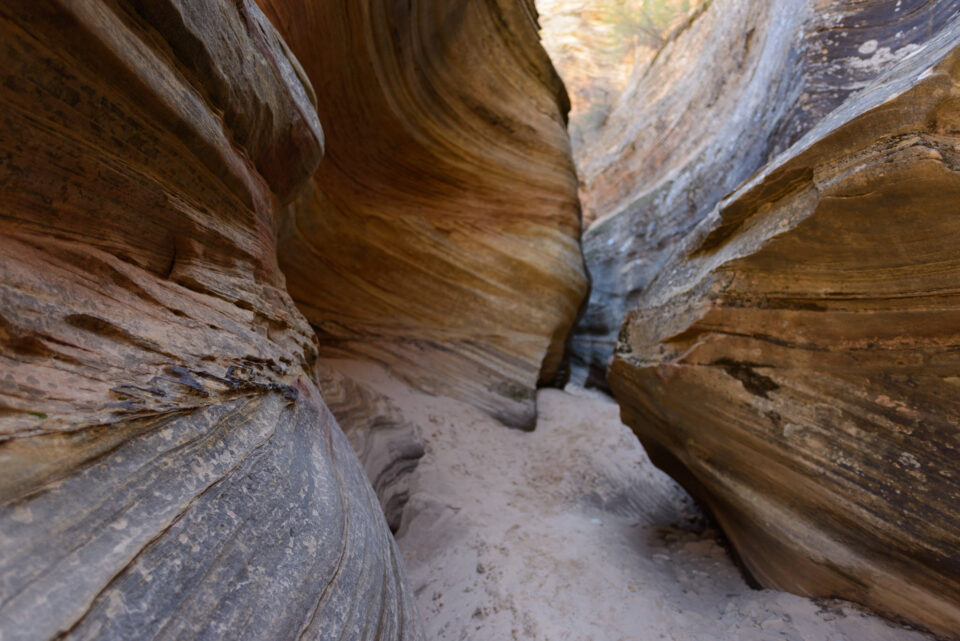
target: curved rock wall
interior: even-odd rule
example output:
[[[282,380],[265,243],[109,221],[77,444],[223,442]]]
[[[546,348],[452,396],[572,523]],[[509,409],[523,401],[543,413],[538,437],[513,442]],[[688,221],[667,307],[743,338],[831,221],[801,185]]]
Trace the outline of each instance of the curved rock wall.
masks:
[[[325,403],[335,417],[361,462],[379,499],[391,531],[396,533],[401,525],[404,508],[410,496],[410,477],[425,452],[425,446],[417,425],[407,420],[399,409],[387,398],[371,388],[321,363],[316,366],[316,377]]]
[[[25,639],[311,638],[376,639],[422,638],[399,555],[365,473],[317,391],[314,333],[288,297],[276,259],[275,227],[279,210],[298,196],[320,160],[323,140],[309,82],[271,25],[253,2],[11,0],[0,6],[0,399],[0,630],[5,641]]]
[[[638,69],[627,91],[621,97],[598,138],[578,154],[585,215],[599,220],[584,233],[583,246],[592,282],[589,305],[573,337],[574,362],[580,377],[602,386],[624,315],[635,306],[643,291],[670,260],[678,244],[713,210],[717,203],[877,75],[910,54],[950,22],[959,5],[952,0],[905,0],[899,4],[879,1],[821,0],[746,1],[716,0],[701,6],[687,23],[677,30],[650,65]]]
[[[960,631],[960,538],[957,380],[960,375],[957,293],[960,289],[955,206],[960,200],[960,22],[957,3],[918,4],[908,17],[928,24],[926,43],[908,47],[907,55],[832,112],[789,149],[699,220],[661,212],[662,218],[690,228],[648,279],[622,328],[608,381],[622,407],[623,420],[633,427],[654,459],[710,507],[751,573],[765,585],[802,594],[844,597],[947,636]],[[863,29],[871,38],[856,51],[883,57],[878,27]],[[904,26],[867,13],[876,24]],[[688,180],[685,174],[673,174],[674,183]]]
[[[535,420],[535,386],[558,378],[566,337],[586,292],[579,238],[577,183],[565,130],[566,93],[538,42],[533,0],[434,2],[415,0],[292,3],[262,0],[262,5],[284,35],[318,91],[318,113],[327,126],[327,156],[316,175],[313,190],[291,208],[281,224],[279,258],[292,295],[317,332],[323,356],[362,357],[383,363],[421,388],[467,400],[510,425],[533,428]]]

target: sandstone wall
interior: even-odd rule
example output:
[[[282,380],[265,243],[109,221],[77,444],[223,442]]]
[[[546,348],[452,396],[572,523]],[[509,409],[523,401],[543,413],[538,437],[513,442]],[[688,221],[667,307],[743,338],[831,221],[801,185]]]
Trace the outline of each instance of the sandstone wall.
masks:
[[[314,332],[286,293],[276,258],[275,228],[281,208],[298,197],[321,157],[323,138],[310,83],[268,20],[253,2],[11,0],[0,5],[0,441],[0,630],[4,639],[422,638],[397,549],[363,469],[318,392]]]
[[[912,52],[947,25],[959,6],[952,0],[905,0],[899,4],[879,1],[821,0],[746,1],[718,0],[702,6],[685,26],[681,27],[649,66],[639,68],[593,145],[579,153],[584,208],[589,218],[600,220],[584,233],[583,247],[592,282],[589,304],[573,338],[574,360],[580,377],[602,386],[624,314],[634,307],[645,288],[669,262],[679,242],[715,208],[716,204],[872,79]]]
[[[291,3],[265,0],[261,2],[296,54],[318,92],[318,113],[327,126],[327,155],[314,180],[314,189],[290,208],[279,229],[279,258],[292,295],[317,332],[323,356],[360,357],[381,362],[419,387],[466,400],[513,426],[532,428],[535,421],[535,386],[558,378],[565,341],[586,290],[579,244],[579,209],[576,180],[565,129],[566,94],[539,43],[533,0],[430,2],[424,0]]]
[[[657,464],[669,471],[711,508],[748,570],[765,586],[811,595],[844,597],[947,636],[960,631],[960,537],[957,379],[960,374],[957,293],[960,289],[955,208],[960,200],[960,23],[957,3],[915,4],[902,20],[858,2],[869,38],[854,51],[886,57],[881,29],[895,28],[891,39],[909,33],[908,24],[926,24],[922,45],[889,47],[900,59],[824,117],[792,146],[708,211],[701,213],[699,201],[677,210],[650,205],[657,213],[635,238],[627,233],[638,209],[615,215],[590,238],[591,244],[619,229],[608,241],[638,249],[653,238],[671,239],[671,249],[648,247],[634,308],[626,315],[608,381],[622,407],[623,420],[633,427]],[[689,171],[705,166],[681,164],[666,180],[690,186]],[[762,127],[768,107],[765,99],[749,101]],[[766,141],[772,153],[795,136],[789,133]],[[710,192],[726,174],[698,175]],[[628,270],[629,255],[621,256],[620,269]],[[726,141],[732,145],[748,142],[743,136]],[[730,171],[739,167],[731,154]]]

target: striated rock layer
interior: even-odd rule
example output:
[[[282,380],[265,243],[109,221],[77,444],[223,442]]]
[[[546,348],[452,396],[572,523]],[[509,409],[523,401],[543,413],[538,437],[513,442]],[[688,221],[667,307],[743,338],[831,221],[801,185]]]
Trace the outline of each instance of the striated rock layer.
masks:
[[[0,635],[5,639],[375,639],[418,639],[422,635],[395,544],[362,468],[319,394],[313,331],[283,289],[284,280],[275,259],[277,212],[298,195],[320,160],[323,139],[309,82],[271,25],[253,2],[11,0],[0,5],[0,472]]]
[[[808,595],[840,596],[947,636],[960,631],[960,404],[957,392],[960,375],[960,257],[956,246],[960,225],[954,211],[960,199],[960,19],[938,21],[941,31],[826,117],[791,148],[728,197],[681,241],[624,322],[609,380],[624,414],[655,460],[711,507],[749,571],[764,585]],[[910,20],[942,16],[954,3],[915,7]]]
[[[325,403],[335,417],[361,462],[379,499],[391,531],[395,532],[400,528],[404,509],[410,494],[410,477],[425,452],[424,444],[417,425],[407,420],[401,411],[386,396],[322,363],[316,366],[316,377]]]
[[[467,400],[512,426],[534,427],[536,386],[558,378],[567,335],[585,294],[585,280],[580,252],[577,184],[565,128],[566,94],[538,41],[533,0],[438,2],[415,0],[298,3],[260,0],[318,90],[318,114],[327,127],[327,155],[314,180],[314,189],[289,209],[279,231],[279,257],[292,296],[318,333],[321,353],[329,357],[360,357],[379,361],[421,388]]]
[[[960,8],[957,0],[903,0],[899,2],[836,0],[717,0],[700,6],[685,26],[681,26],[649,65],[637,69],[628,89],[620,98],[601,133],[588,148],[577,152],[586,218],[600,218],[584,235],[584,251],[592,281],[589,305],[573,339],[574,363],[592,383],[602,385],[624,315],[668,262],[681,240],[715,208],[716,204],[876,76],[910,54],[948,24]]]
[[[600,135],[614,105],[638,66],[647,66],[674,31],[685,26],[691,14],[699,9],[706,0],[535,0],[541,15],[541,35],[543,44],[569,92],[571,105],[569,127],[574,160],[579,170],[583,170],[593,154],[604,151],[607,147],[591,150],[591,143]],[[598,212],[587,199],[583,217],[583,227],[590,226]],[[609,137],[606,142],[617,142],[616,137]]]

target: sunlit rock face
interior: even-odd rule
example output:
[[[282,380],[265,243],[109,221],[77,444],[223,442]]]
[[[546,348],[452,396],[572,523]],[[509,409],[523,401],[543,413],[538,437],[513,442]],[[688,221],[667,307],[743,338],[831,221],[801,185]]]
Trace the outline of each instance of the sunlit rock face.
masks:
[[[574,152],[597,131],[629,77],[636,53],[633,38],[621,36],[621,31],[629,30],[633,25],[619,26],[609,10],[613,5],[609,0],[537,0],[543,44],[564,81],[570,97],[571,107],[569,125]]]
[[[317,332],[322,356],[360,357],[381,362],[420,388],[464,399],[513,426],[532,427],[535,421],[535,386],[558,378],[566,338],[586,291],[579,245],[579,210],[576,179],[564,124],[566,94],[538,41],[533,0],[452,3],[417,0],[300,3],[262,0],[262,5],[293,50],[318,92],[318,113],[327,126],[327,155],[315,177],[313,189],[290,207],[279,228],[279,257],[291,294]]]
[[[655,262],[622,328],[608,381],[622,407],[623,420],[633,427],[656,462],[679,479],[713,511],[749,571],[764,585],[807,595],[842,596],[949,637],[960,631],[960,459],[958,383],[960,379],[960,257],[956,243],[960,228],[955,212],[960,194],[960,29],[955,4],[913,5],[909,21],[898,22],[878,5],[864,16],[892,33],[909,33],[909,24],[925,24],[924,44],[891,46],[879,27],[862,29],[868,41],[839,51],[859,61],[907,47],[909,53],[818,123],[799,140],[697,221],[692,209],[663,211],[634,237],[626,235],[631,214],[618,214],[592,240],[624,224],[619,243],[635,247],[667,232],[652,225],[676,225],[671,254],[650,252]],[[843,62],[822,70],[861,69],[864,63]],[[690,185],[685,164],[671,180]],[[760,124],[768,102],[753,102]],[[815,111],[819,103],[811,93],[806,104]]]
[[[663,270],[683,238],[715,208],[716,204],[877,75],[912,53],[947,24],[959,8],[956,0],[905,0],[898,2],[835,0],[734,1],[719,0],[699,7],[648,66],[639,67],[598,137],[578,154],[584,208],[589,218],[599,219],[584,235],[584,251],[592,281],[590,302],[573,339],[575,366],[594,383],[602,386],[622,320],[652,280]]]
[[[416,639],[422,636],[395,545],[363,469],[318,393],[314,332],[287,294],[275,259],[277,213],[300,194],[322,156],[323,138],[310,87],[298,64],[257,6],[250,2],[9,0],[0,6],[0,361],[0,635],[5,639]]]
[[[637,65],[647,65],[677,29],[682,29],[705,0],[535,0],[540,13],[541,35],[544,45],[566,86],[571,102],[569,128],[575,163],[580,167],[585,165],[594,153],[593,146],[620,95],[626,87]],[[583,225],[589,226],[599,212],[590,206],[583,211]]]

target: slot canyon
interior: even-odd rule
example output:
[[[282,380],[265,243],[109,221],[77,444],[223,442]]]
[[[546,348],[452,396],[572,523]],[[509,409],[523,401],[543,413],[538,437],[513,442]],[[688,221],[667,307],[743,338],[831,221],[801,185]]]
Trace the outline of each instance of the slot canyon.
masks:
[[[105,0],[3,0],[0,17],[0,641],[115,640],[960,641],[960,215],[960,103],[960,0]]]

